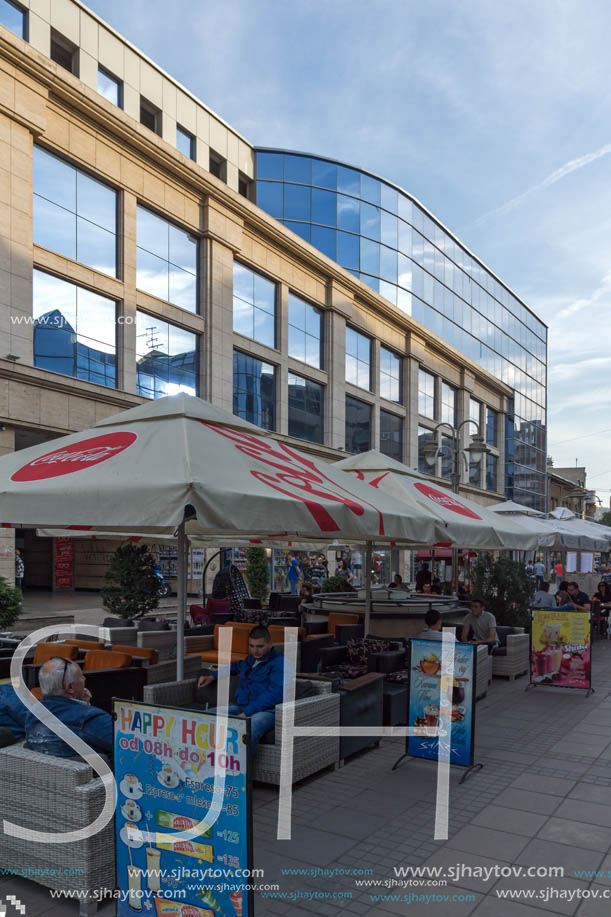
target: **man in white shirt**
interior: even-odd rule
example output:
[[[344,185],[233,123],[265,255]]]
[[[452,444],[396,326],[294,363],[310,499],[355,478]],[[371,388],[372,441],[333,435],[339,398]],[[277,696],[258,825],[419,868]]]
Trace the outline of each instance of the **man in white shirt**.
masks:
[[[439,611],[435,609],[430,609],[425,616],[425,621],[427,628],[419,635],[419,639],[439,640],[443,640],[442,623],[442,617]],[[455,635],[449,631],[447,637],[451,640],[456,640]]]
[[[549,608],[555,608],[556,604],[554,596],[549,593],[550,584],[546,581],[543,581],[540,587],[535,594],[532,601],[531,606],[536,609]]]

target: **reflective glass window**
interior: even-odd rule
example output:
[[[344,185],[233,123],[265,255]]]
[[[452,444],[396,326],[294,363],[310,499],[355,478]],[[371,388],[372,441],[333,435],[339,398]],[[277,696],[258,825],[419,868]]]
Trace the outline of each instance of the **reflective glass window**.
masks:
[[[398,289],[394,283],[390,283],[380,279],[379,286],[379,293],[393,304],[397,305],[397,297]]]
[[[309,223],[302,223],[285,220],[283,222],[285,226],[294,232],[306,241],[311,242],[311,228]]]
[[[199,370],[198,359],[198,335],[142,312],[137,311],[136,332],[137,392],[143,397],[153,399],[182,392],[192,395],[197,395]]]
[[[497,472],[498,460],[496,456],[492,455],[486,455],[486,489],[490,491],[497,491]]]
[[[332,190],[336,190],[337,186],[337,168],[336,164],[316,159],[312,159],[312,185]]]
[[[196,312],[198,304],[198,240],[189,233],[139,205],[137,209],[137,243],[136,282],[139,289],[191,312]]]
[[[358,201],[353,198],[339,194],[337,197],[337,220],[339,228],[356,233],[360,232],[360,205]]]
[[[380,239],[382,243],[395,249],[397,248],[398,242],[398,220],[395,216],[383,210],[381,212],[381,226]]]
[[[397,263],[398,255],[396,249],[380,245],[380,276],[388,283],[396,284],[398,280],[398,268]]]
[[[312,197],[311,208],[312,206],[312,222],[334,227],[337,225],[337,196],[334,192],[313,188],[311,193]]]
[[[98,68],[98,74],[97,85],[98,93],[117,107],[122,107],[122,82],[101,68]]]
[[[396,215],[398,211],[398,193],[395,189],[384,183],[381,183],[381,206],[386,210]]]
[[[469,419],[478,425],[477,431],[474,424],[470,424],[467,429],[470,436],[479,431],[481,412],[481,403],[473,398],[470,398],[469,403]]]
[[[359,172],[342,166],[338,166],[338,182],[337,184],[338,190],[348,195],[360,197],[361,191],[361,176]]]
[[[380,245],[377,243],[365,238],[360,238],[360,267],[361,271],[378,277],[380,273]]]
[[[233,325],[234,331],[270,347],[275,347],[276,284],[242,264],[234,262]]]
[[[234,351],[233,358],[233,413],[264,429],[275,430],[275,403],[276,399],[275,384],[275,367],[239,351]]]
[[[435,376],[423,369],[419,369],[418,376],[418,410],[420,415],[434,419],[435,417]]]
[[[176,132],[176,146],[178,150],[190,159],[195,160],[196,156],[195,142],[195,138],[192,134],[181,127],[177,125]]]
[[[482,465],[482,461],[475,461],[471,458],[469,461],[469,483],[474,486],[481,487]]]
[[[366,336],[347,326],[346,331],[346,381],[361,388],[369,390],[371,385],[371,340]]]
[[[451,386],[442,381],[441,392],[441,405],[440,420],[455,427],[456,417],[456,390]]]
[[[380,412],[380,452],[400,462],[402,461],[402,437],[403,423],[401,418],[382,409]]]
[[[284,184],[284,215],[285,219],[301,221],[310,221],[310,188],[305,186]]]
[[[336,246],[336,230],[314,225],[311,228],[311,243],[323,253],[333,260],[337,261]]]
[[[358,453],[365,452],[371,449],[371,406],[347,395],[346,400],[346,441],[345,448],[348,453]]]
[[[33,180],[34,195],[33,202],[33,237],[35,243],[44,246],[111,276],[116,276],[117,264],[116,252],[117,246],[116,227],[117,195],[114,190],[39,147],[34,147]]]
[[[486,413],[486,444],[493,446],[497,446],[497,412],[487,406]]]
[[[401,399],[401,359],[391,351],[384,347],[380,347],[380,396],[395,402],[400,403]]]
[[[322,312],[299,297],[289,292],[288,305],[288,352],[290,356],[315,367],[320,368],[322,364]]]
[[[441,461],[441,476],[447,480],[451,480],[454,462],[453,447],[452,439],[441,431],[440,443],[441,447],[440,455]]]
[[[418,470],[422,473],[431,475],[433,468],[427,461],[425,457],[425,449],[433,440],[433,431],[425,427],[418,426]]]
[[[311,161],[308,157],[289,154],[284,154],[284,180],[287,182],[296,182],[310,185],[311,181]]]
[[[337,236],[337,260],[341,266],[358,270],[359,268],[359,236],[350,233],[338,231]]]
[[[380,212],[379,208],[375,207],[370,204],[362,202],[360,206],[360,230],[362,235],[370,238],[379,241],[380,237]]]
[[[257,181],[256,186],[256,202],[258,206],[267,212],[272,216],[278,219],[282,218],[283,214],[283,184],[278,182]]]
[[[361,196],[363,199],[375,204],[379,205],[381,200],[381,183],[377,180],[365,174],[361,174]]]
[[[0,24],[11,31],[19,37],[23,39],[27,38],[26,32],[27,14],[22,8],[6,0],[0,0]]]
[[[410,199],[403,194],[399,194],[398,199],[398,214],[401,219],[409,224],[414,225],[413,222],[412,203]]]
[[[280,153],[257,153],[256,162],[256,171],[257,179],[265,179],[282,181],[283,177],[283,168],[284,156]]]
[[[70,282],[35,269],[33,273],[33,338],[34,366],[109,387],[116,387],[116,302]]]
[[[314,443],[324,443],[324,386],[289,372],[288,377],[289,435]]]

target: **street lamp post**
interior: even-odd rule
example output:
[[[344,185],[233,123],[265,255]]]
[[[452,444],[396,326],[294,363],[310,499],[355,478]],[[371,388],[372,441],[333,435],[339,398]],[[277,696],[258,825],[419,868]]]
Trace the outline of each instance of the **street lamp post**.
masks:
[[[434,467],[444,448],[449,449],[452,460],[451,485],[453,493],[458,494],[460,485],[460,459],[464,461],[466,470],[468,471],[470,459],[479,463],[483,457],[488,454],[489,450],[480,431],[479,425],[475,420],[465,419],[455,427],[447,422],[441,422],[434,428],[432,441],[426,445],[423,451],[426,463]],[[463,426],[473,424],[476,428],[477,432],[472,436],[470,445],[465,449],[460,449],[460,432]],[[452,590],[456,593],[458,582],[458,549],[453,545],[452,550]],[[442,427],[450,431],[444,435],[450,442],[436,444],[437,434]]]

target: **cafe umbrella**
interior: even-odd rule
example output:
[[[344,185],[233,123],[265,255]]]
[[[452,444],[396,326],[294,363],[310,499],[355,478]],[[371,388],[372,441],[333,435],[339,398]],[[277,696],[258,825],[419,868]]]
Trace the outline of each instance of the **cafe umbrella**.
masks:
[[[445,525],[429,512],[411,506],[407,511],[385,494],[347,477],[342,471],[273,437],[248,422],[192,395],[180,394],[159,399],[99,421],[93,428],[0,458],[0,526],[12,527],[87,529],[149,535],[177,533],[178,542],[177,678],[182,678],[186,597],[186,543],[188,535],[289,537],[319,542],[337,537],[352,542],[367,541],[407,543],[444,541]]]

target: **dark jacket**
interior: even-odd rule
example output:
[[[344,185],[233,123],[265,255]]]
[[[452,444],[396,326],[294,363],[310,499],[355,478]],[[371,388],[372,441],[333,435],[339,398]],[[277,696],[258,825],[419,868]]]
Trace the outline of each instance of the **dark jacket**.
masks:
[[[110,714],[100,709],[73,698],[61,696],[46,696],[40,702],[96,752],[110,756],[112,751],[113,738],[112,719]],[[60,757],[80,757],[77,753],[28,710],[25,723],[26,747],[37,752]]]
[[[17,742],[25,737],[25,721],[28,710],[21,701],[12,685],[0,685],[0,727],[10,728]]]
[[[264,710],[272,709],[283,700],[284,670],[284,655],[277,653],[273,648],[269,654],[260,660],[258,666],[253,666],[256,660],[252,655],[248,655],[246,659],[232,663],[230,667],[230,675],[238,675],[240,680],[235,697],[235,703],[242,707],[245,714],[249,716]],[[220,670],[213,673],[214,678],[218,678]]]

